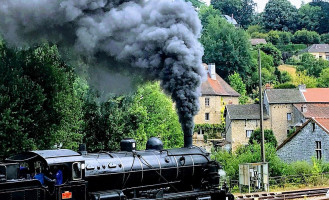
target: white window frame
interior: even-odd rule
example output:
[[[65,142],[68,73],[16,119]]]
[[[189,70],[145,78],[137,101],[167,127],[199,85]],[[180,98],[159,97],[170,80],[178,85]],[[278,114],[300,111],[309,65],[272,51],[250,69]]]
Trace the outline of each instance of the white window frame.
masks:
[[[207,97],[205,99],[205,106],[208,107],[210,106],[210,99],[211,98]]]
[[[254,131],[255,130],[246,130],[246,137],[249,138],[250,138],[252,134]]]
[[[292,119],[292,113],[287,113],[287,121],[291,121]]]

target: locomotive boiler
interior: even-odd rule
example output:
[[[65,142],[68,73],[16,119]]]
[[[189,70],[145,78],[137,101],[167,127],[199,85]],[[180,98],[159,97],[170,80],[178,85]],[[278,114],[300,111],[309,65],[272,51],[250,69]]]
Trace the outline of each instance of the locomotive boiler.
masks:
[[[33,151],[19,154],[8,158],[4,163],[0,163],[0,199],[21,200],[19,199],[34,200],[60,200],[64,199],[81,200],[111,200],[132,199],[137,200],[162,199],[233,199],[232,195],[228,193],[225,187],[220,188],[220,178],[218,172],[220,165],[216,162],[210,160],[208,152],[201,148],[193,146],[187,148],[167,149],[163,149],[163,143],[157,138],[150,138],[147,143],[146,150],[140,151],[136,151],[136,142],[132,139],[126,139],[121,142],[121,151],[117,152],[109,152],[87,153],[85,145],[80,145],[79,152],[64,149],[54,150]],[[62,180],[61,184],[55,184],[54,175],[59,168],[62,172]],[[46,177],[43,184],[38,180],[33,178],[39,170]]]

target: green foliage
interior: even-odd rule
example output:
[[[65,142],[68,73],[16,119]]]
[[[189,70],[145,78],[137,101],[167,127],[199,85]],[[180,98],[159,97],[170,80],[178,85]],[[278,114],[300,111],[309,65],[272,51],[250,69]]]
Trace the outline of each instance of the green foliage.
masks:
[[[296,88],[296,86],[290,82],[284,82],[286,83],[281,83],[274,86],[275,89],[283,89]]]
[[[254,33],[263,33],[264,32],[263,28],[259,25],[252,25],[248,27],[247,32],[250,36],[251,35]]]
[[[238,180],[239,172],[239,164],[246,163],[250,163],[261,162],[261,148],[259,144],[254,144],[246,146],[242,146],[236,150],[233,154],[225,151],[221,151],[213,152],[212,159],[217,160],[223,167],[229,177],[234,180]],[[286,168],[286,164],[282,162],[276,154],[276,149],[273,145],[265,144],[266,153],[265,151],[266,160],[269,164],[269,170],[270,176],[279,176],[283,174]]]
[[[329,34],[322,34],[321,37],[321,43],[328,44],[329,44]]]
[[[236,29],[233,25],[229,24],[223,19],[219,16],[210,16],[208,19],[208,24],[205,29],[201,38],[201,41],[205,49],[205,53],[203,59],[204,62],[209,63],[216,63],[216,70],[223,78],[227,78],[228,75],[236,72],[240,74],[243,78],[251,71],[250,67],[249,67],[251,63],[250,44],[248,36],[244,30],[240,29]]]
[[[210,18],[215,18],[213,17],[219,16],[221,15],[220,11],[216,9],[214,9],[212,5],[208,6],[201,6],[201,7],[198,13],[200,19],[203,27],[205,29],[208,25]]]
[[[292,35],[290,32],[281,31],[271,30],[267,35],[266,40],[274,45],[285,45],[291,43]]]
[[[282,54],[280,50],[273,45],[269,43],[267,44],[261,44],[260,47],[261,50],[268,55],[272,56],[273,58],[273,62],[274,66],[279,66],[281,63],[282,58]]]
[[[292,81],[292,77],[287,71],[283,71],[281,74],[281,83],[286,83]]]
[[[293,43],[300,44],[319,44],[321,39],[319,34],[317,32],[313,31],[309,31],[305,29],[297,31],[296,31],[293,36],[293,40],[292,38]]]
[[[311,54],[306,53],[301,55],[299,65],[298,63],[297,70],[300,71],[306,71],[308,75],[316,77],[319,77],[322,70],[329,67],[329,63],[328,61],[323,59],[318,59],[316,58]]]
[[[320,24],[322,11],[321,7],[317,6],[312,6],[309,4],[304,4],[298,11],[298,20],[300,29],[302,29],[304,28],[311,31],[318,31],[320,27]]]
[[[297,86],[298,85],[305,84],[307,88],[316,88],[318,84],[316,78],[312,76],[308,76],[306,71],[299,71],[297,72],[295,77],[293,77],[293,84]]]
[[[297,9],[287,0],[269,0],[265,7],[263,18],[264,22],[264,25],[267,30],[272,30],[288,31],[292,31],[296,30],[297,26],[296,22],[295,21],[297,17]]]
[[[287,45],[276,45],[277,48],[282,52],[288,52],[294,54],[295,54],[300,51],[307,48],[307,45],[305,44],[289,44]]]
[[[320,15],[319,20],[319,27],[317,31],[321,34],[324,33],[329,33],[329,28],[328,24],[329,18],[329,2],[326,2],[321,1],[317,2],[311,2],[310,5],[312,6],[316,6],[321,8],[321,11],[319,15]]]
[[[321,87],[329,87],[329,67],[323,69],[322,70],[319,77],[318,82],[318,86]]]
[[[217,139],[221,137],[221,135],[225,130],[225,123],[220,123],[222,124],[196,124],[194,130],[194,132],[200,132],[200,130],[203,130],[207,136],[207,138],[212,139]]]
[[[239,98],[239,103],[242,104],[246,104],[248,100],[246,88],[246,86],[242,79],[238,73],[234,72],[234,74],[229,75],[228,79],[229,79],[230,86],[241,95]]]
[[[105,102],[101,103],[97,103],[97,97],[92,91],[90,94],[84,109],[85,110],[84,119],[86,121],[84,130],[86,134],[84,139],[87,144],[90,151],[111,150],[119,150],[119,146],[120,142],[123,138],[130,137],[134,138],[137,142],[137,149],[144,149],[148,138],[155,136],[160,138],[163,142],[165,148],[181,147],[183,144],[183,134],[171,99],[162,92],[159,83],[147,83],[138,88],[137,92],[133,95],[119,96],[112,96]]]
[[[266,129],[264,131],[264,137],[265,141],[264,142],[268,144],[273,145],[275,148],[277,145],[277,141],[272,130]],[[253,144],[254,142],[261,143],[261,133],[260,129],[256,129],[251,135],[251,137],[249,139],[249,144]]]
[[[0,144],[0,157],[8,156],[13,153],[35,149],[49,149],[55,144],[62,143],[64,148],[76,148],[82,137],[81,130],[82,122],[82,99],[77,95],[75,85],[77,78],[74,74],[73,69],[65,64],[61,59],[56,47],[45,44],[35,48],[17,51],[9,49],[3,44],[0,47],[0,100],[0,141],[7,141]]]
[[[219,10],[222,14],[230,16],[233,15],[237,22],[244,27],[246,27],[251,24],[253,20],[255,7],[256,5],[253,0],[211,0],[211,4],[214,8]]]
[[[194,7],[200,7],[204,5],[204,3],[198,0],[184,0],[187,2],[191,2]]]
[[[266,39],[268,36],[266,33],[254,32],[251,34],[251,38],[259,38]]]

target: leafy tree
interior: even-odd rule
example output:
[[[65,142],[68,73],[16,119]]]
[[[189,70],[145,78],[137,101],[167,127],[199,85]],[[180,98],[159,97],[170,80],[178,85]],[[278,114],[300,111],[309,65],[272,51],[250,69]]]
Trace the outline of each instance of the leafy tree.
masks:
[[[329,18],[329,2],[319,1],[317,2],[311,2],[310,5],[312,6],[316,6],[321,8],[321,11],[319,19],[319,27],[317,31],[317,32],[321,34],[325,33],[329,33],[329,28],[328,24]]]
[[[223,78],[227,78],[228,75],[236,72],[240,74],[244,78],[247,74],[251,72],[250,66],[251,62],[250,45],[249,39],[247,34],[244,30],[240,29],[236,29],[233,25],[229,24],[223,19],[219,16],[209,17],[207,28],[206,26],[201,39],[201,41],[205,49],[205,53],[203,58],[204,62],[216,64],[216,70]]]
[[[290,43],[292,38],[292,34],[289,32],[281,31],[277,31],[271,30],[267,35],[266,39],[269,43],[270,42],[275,45],[279,45],[288,44]]]
[[[318,82],[319,87],[329,87],[329,66],[328,68],[324,68],[321,72],[319,77]]]
[[[8,156],[13,153],[35,149],[49,149],[55,144],[62,143],[64,148],[77,148],[82,136],[81,132],[82,118],[81,112],[82,100],[77,94],[75,84],[78,78],[73,74],[73,69],[65,64],[60,57],[56,47],[45,44],[38,47],[19,51],[8,49],[3,43],[0,47],[0,100],[0,140],[5,142],[1,143],[0,152],[0,157]]]
[[[298,64],[297,69],[299,71],[304,71],[306,70],[308,75],[316,77],[319,77],[322,70],[329,67],[329,63],[327,60],[321,59],[317,59],[311,54],[305,53],[301,55],[299,66]]]
[[[273,62],[274,66],[279,66],[281,63],[282,58],[282,54],[280,50],[273,45],[269,43],[267,44],[261,44],[260,47],[261,50],[268,55],[271,55],[273,58]]]
[[[298,11],[298,19],[300,29],[304,28],[310,31],[318,31],[320,27],[320,21],[322,12],[321,7],[317,6],[312,6],[309,4],[304,4]]]
[[[275,136],[274,135],[273,131],[268,129],[265,129],[264,132],[264,141],[265,143],[273,145],[275,147],[277,147],[277,141]],[[261,142],[262,136],[261,138],[261,133],[260,129],[256,129],[251,135],[249,139],[249,144],[253,144],[254,142],[254,141],[260,144]]]
[[[328,44],[329,44],[329,34],[322,34],[321,37],[321,43]]]
[[[251,35],[254,33],[263,33],[264,32],[263,28],[259,25],[252,25],[248,27],[247,32],[250,36]]]
[[[296,85],[295,85],[290,82],[286,82],[284,83],[278,84],[273,87],[276,89],[283,89],[296,88]]]
[[[211,0],[211,4],[214,8],[219,10],[222,14],[232,16],[232,14],[237,21],[237,22],[244,27],[246,27],[252,23],[254,15],[255,7],[256,5],[253,0]]]
[[[211,16],[213,19],[213,17],[220,16],[221,14],[219,10],[215,9],[214,9],[212,5],[208,6],[202,6],[199,11],[198,13],[203,27],[204,29],[208,26],[208,22]]]
[[[281,83],[284,83],[292,81],[292,77],[287,71],[283,71],[281,74]]]
[[[267,30],[271,30],[271,29],[283,31],[292,31],[296,30],[297,26],[296,24],[297,10],[288,0],[269,0],[265,7],[263,18],[264,22],[264,25]]]
[[[238,73],[234,72],[234,74],[229,75],[228,79],[229,79],[230,86],[241,95],[239,98],[239,103],[242,104],[246,104],[248,100],[246,88],[246,86],[242,79]]]
[[[293,77],[292,85],[293,84],[297,86],[298,85],[305,84],[307,88],[316,88],[318,84],[316,78],[312,76],[308,76],[306,71],[298,71]]]
[[[251,34],[251,38],[260,38],[265,39],[269,36],[265,33],[254,32]]]
[[[317,32],[313,31],[308,31],[304,29],[302,30],[296,31],[294,35],[293,34],[293,39],[292,41],[297,44],[319,44],[321,39],[319,34]]]
[[[194,7],[200,7],[204,5],[204,3],[198,0],[186,0],[184,1],[191,2]]]

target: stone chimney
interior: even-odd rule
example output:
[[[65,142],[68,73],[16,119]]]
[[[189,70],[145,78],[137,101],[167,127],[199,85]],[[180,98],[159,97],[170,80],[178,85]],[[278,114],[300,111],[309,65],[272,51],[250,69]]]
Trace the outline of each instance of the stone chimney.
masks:
[[[208,66],[208,72],[211,78],[211,79],[216,80],[216,68],[214,63],[210,63]]]
[[[301,112],[303,113],[307,112],[307,105],[305,104],[304,103],[301,107]]]
[[[298,85],[298,87],[301,92],[305,92],[306,90],[306,85],[304,84],[300,84],[302,85]]]

